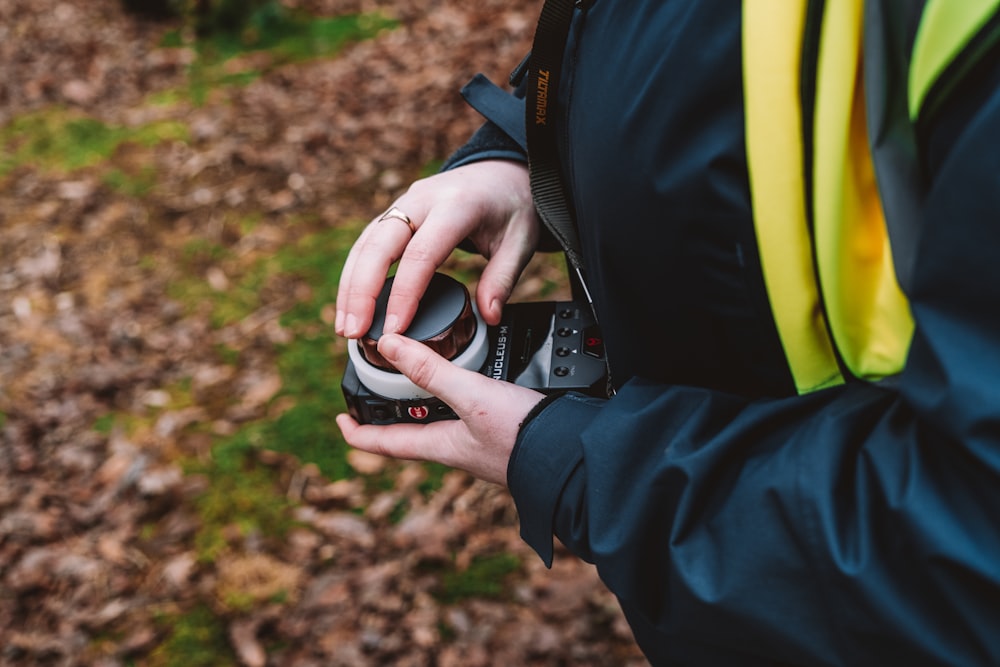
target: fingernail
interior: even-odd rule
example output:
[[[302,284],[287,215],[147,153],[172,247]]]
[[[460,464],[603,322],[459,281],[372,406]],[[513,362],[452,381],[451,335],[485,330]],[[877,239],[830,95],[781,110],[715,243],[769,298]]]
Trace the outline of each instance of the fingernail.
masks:
[[[359,332],[357,331],[358,327],[356,315],[351,314],[347,314],[345,322],[344,333],[346,337],[352,338],[357,336]]]
[[[394,314],[387,315],[383,329],[383,333],[397,333],[399,326],[399,318]]]
[[[343,324],[344,312],[338,309],[335,316],[335,331],[339,333],[343,331],[342,324]]]
[[[401,344],[398,336],[390,335],[380,338],[378,345],[378,351],[389,361],[393,363],[397,360],[399,349]]]

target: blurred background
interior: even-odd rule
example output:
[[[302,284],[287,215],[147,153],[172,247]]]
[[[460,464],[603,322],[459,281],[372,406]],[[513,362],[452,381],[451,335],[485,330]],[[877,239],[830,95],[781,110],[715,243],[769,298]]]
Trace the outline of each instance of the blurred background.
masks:
[[[347,665],[643,665],[628,628],[591,567],[561,552],[551,571],[518,539],[516,512],[505,491],[438,466],[391,461],[347,450],[332,420],[344,405],[339,386],[346,346],[331,332],[337,281],[345,254],[361,227],[417,178],[432,172],[481,123],[456,91],[479,70],[501,83],[529,48],[538,2],[492,0],[0,0],[0,665]],[[518,300],[564,296],[563,269],[555,257],[532,264],[517,290]],[[445,268],[472,286],[482,261],[457,251]]]

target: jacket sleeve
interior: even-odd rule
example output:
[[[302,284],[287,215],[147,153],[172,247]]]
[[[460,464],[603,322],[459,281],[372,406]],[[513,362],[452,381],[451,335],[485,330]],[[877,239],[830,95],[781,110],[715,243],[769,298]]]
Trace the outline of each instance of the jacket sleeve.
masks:
[[[491,121],[486,121],[470,138],[467,142],[453,152],[446,160],[442,166],[441,171],[445,171],[474,162],[490,159],[502,159],[515,161],[526,162],[527,158],[522,148],[498,126]]]
[[[555,401],[522,428],[507,474],[525,540],[550,562],[553,534],[579,557],[592,562],[621,603],[639,642],[655,665],[660,663],[878,665],[1000,665],[1000,149],[1000,65],[990,64],[991,72],[980,72],[919,136],[927,185],[910,297],[916,328],[906,368],[893,387],[854,383],[812,394],[777,400],[752,401],[703,389],[632,380],[607,402],[570,395]]]

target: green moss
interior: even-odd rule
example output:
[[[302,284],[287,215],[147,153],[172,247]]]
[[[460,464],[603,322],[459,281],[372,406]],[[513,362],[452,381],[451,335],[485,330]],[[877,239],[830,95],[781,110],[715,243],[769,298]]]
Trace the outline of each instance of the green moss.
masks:
[[[181,91],[174,89],[167,89],[150,93],[145,99],[146,105],[154,107],[174,107],[180,105],[186,100],[186,96]]]
[[[428,476],[419,484],[418,489],[425,498],[429,498],[431,495],[442,487],[444,475],[453,469],[442,464],[436,463],[425,463],[424,466]]]
[[[144,255],[139,259],[139,263],[138,265],[143,271],[150,272],[154,271],[160,264],[160,259],[155,255]]]
[[[182,261],[187,269],[197,268],[202,268],[206,265],[217,262],[225,258],[230,254],[228,249],[224,246],[220,244],[212,242],[202,238],[195,238],[185,243],[182,252]]]
[[[141,542],[150,542],[156,535],[160,528],[159,524],[152,522],[147,522],[142,525],[139,532],[138,539]]]
[[[113,428],[115,421],[115,417],[111,413],[98,418],[92,427],[94,431],[104,434],[110,434]]]
[[[291,342],[276,348],[278,366],[283,382],[282,396],[290,398],[294,404],[276,419],[252,425],[249,432],[236,435],[246,445],[293,453],[303,461],[316,463],[324,474],[337,480],[353,474],[345,459],[347,449],[333,420],[334,414],[345,409],[340,386],[340,378],[344,365],[343,351],[337,349],[335,332],[319,319],[323,305],[334,302],[339,275],[348,247],[358,231],[338,229],[306,236],[301,241],[242,269],[242,275],[230,275],[231,286],[223,291],[212,290],[204,278],[207,268],[229,260],[230,252],[225,247],[199,240],[185,245],[182,258],[185,277],[173,282],[168,289],[170,295],[193,310],[202,307],[210,308],[211,323],[218,327],[237,322],[262,306],[261,292],[268,282],[280,275],[305,281],[311,286],[311,298],[294,306],[281,320],[294,333]],[[239,364],[240,353],[234,349],[219,349],[219,357],[225,364]],[[252,226],[256,221],[250,220],[245,223]],[[217,449],[216,456],[225,456]]]
[[[212,83],[217,86],[231,86],[244,87],[257,80],[262,76],[262,72],[251,70],[224,74]]]
[[[149,194],[156,185],[158,178],[155,168],[146,165],[134,173],[128,173],[119,169],[112,169],[105,173],[102,179],[104,183],[113,189],[130,197],[141,198]]]
[[[334,421],[334,416],[346,409],[340,387],[340,380],[343,367],[332,350],[331,334],[312,337],[299,337],[281,349],[278,361],[280,372],[284,382],[283,394],[294,398],[295,404],[271,424],[267,446],[278,451],[291,452],[303,460],[316,463],[324,474],[333,479],[341,479],[351,476],[352,472],[346,461],[347,448]]]
[[[201,526],[195,538],[195,545],[199,560],[203,562],[213,562],[228,546],[223,534],[225,529],[235,526],[243,536],[254,534],[266,539],[281,540],[294,523],[290,513],[291,503],[287,500],[276,471],[257,464],[253,455],[261,440],[257,428],[247,428],[214,448],[209,464],[189,462],[187,472],[204,474],[209,482],[207,490],[197,499],[195,506],[201,520]]]
[[[191,44],[198,56],[188,69],[188,97],[196,105],[203,105],[211,92],[228,87],[248,85],[272,68],[290,63],[333,56],[347,45],[374,37],[382,31],[396,27],[399,23],[376,13],[329,17],[314,17],[304,13],[290,11],[271,1],[255,11],[235,29],[214,30],[205,33]],[[266,52],[270,57],[270,62],[263,65],[255,59],[241,71],[232,61],[239,56],[254,52]],[[183,32],[176,31],[166,35],[161,44],[172,47],[184,44]]]
[[[248,234],[258,227],[263,219],[263,215],[258,212],[251,212],[240,219],[238,223],[239,231],[243,234]]]
[[[393,525],[399,524],[407,515],[410,509],[410,502],[405,498],[398,501],[393,508],[388,517],[389,522]]]
[[[283,316],[282,323],[288,327],[301,323],[314,323],[318,321],[323,307],[336,301],[340,274],[351,246],[361,230],[361,223],[355,223],[305,236],[295,244],[278,252],[275,258],[283,272],[297,277],[308,283],[313,291],[313,297],[307,302],[300,303]]]
[[[161,389],[166,393],[166,399],[163,405],[147,406],[142,410],[133,412],[123,411],[109,412],[96,418],[91,428],[96,432],[107,435],[116,430],[128,436],[132,436],[141,432],[147,432],[152,429],[159,415],[166,410],[180,410],[194,405],[194,399],[192,393],[192,380],[187,376]]]
[[[483,598],[498,599],[503,598],[506,590],[506,583],[509,576],[520,569],[521,561],[516,555],[508,553],[501,553],[493,555],[478,557],[463,571],[443,572],[436,596],[442,602],[447,604],[470,598]]]
[[[182,29],[174,29],[164,33],[159,42],[159,46],[165,48],[176,48],[184,46],[185,42],[183,31]]]
[[[118,147],[126,142],[134,142],[147,146],[170,140],[188,141],[188,128],[180,122],[165,121],[137,127],[109,125],[90,117],[58,107],[54,107],[16,117],[0,130],[0,176],[19,166],[30,165],[45,170],[63,173],[95,165],[109,158]]]
[[[279,53],[289,60],[304,60],[312,58],[331,56],[350,43],[372,38],[384,30],[395,28],[398,23],[379,14],[375,13],[340,17],[306,20],[300,17],[292,17],[283,23],[276,23],[270,33],[274,43],[270,50]],[[258,34],[267,34],[267,28],[262,28]]]
[[[164,120],[126,131],[126,140],[135,141],[144,146],[153,146],[165,141],[175,141],[186,142],[190,141],[189,127],[184,123],[179,121]]]
[[[442,621],[437,624],[438,631],[444,644],[450,644],[456,639],[458,635],[453,626],[448,623]]]
[[[211,311],[211,323],[216,329],[233,324],[248,316],[262,306],[261,292],[267,281],[279,271],[279,265],[270,258],[256,262],[244,270],[242,275],[235,276],[228,288],[220,291],[212,288],[204,277],[208,267],[219,265],[231,258],[232,252],[224,246],[201,239],[197,239],[186,244],[182,252],[181,262],[184,269],[185,277],[175,281],[167,289],[172,298],[194,310],[207,304]]]
[[[169,634],[164,642],[154,649],[145,664],[149,667],[226,667],[238,664],[227,639],[226,627],[224,621],[218,617],[206,606],[199,606],[185,613],[173,615],[161,615],[156,618],[157,625]]]
[[[225,61],[242,53],[266,50],[280,62],[292,62],[334,55],[347,44],[372,38],[382,31],[396,27],[399,23],[376,13],[320,18],[284,10],[275,3],[269,3],[255,12],[239,31],[227,30],[216,32],[199,42],[199,52],[206,63]]]
[[[539,288],[538,299],[550,298],[557,292],[566,288],[566,278],[568,271],[564,253],[559,253],[549,253],[536,256],[535,261],[539,262],[553,269],[552,274],[558,278],[554,279],[545,279]]]
[[[225,364],[231,366],[238,366],[240,362],[241,354],[239,350],[223,345],[217,345],[215,349],[216,353],[221,361]]]
[[[252,288],[245,285],[241,285],[224,293],[226,298],[217,302],[212,318],[212,325],[216,328],[221,328],[236,323],[248,316],[259,308],[261,304],[258,292]]]
[[[257,602],[256,598],[247,592],[235,591],[227,591],[223,599],[223,603],[227,609],[237,612],[248,612],[253,609]]]
[[[339,278],[346,255],[360,227],[360,223],[356,226],[347,226],[308,235],[295,244],[277,253],[275,258],[282,272],[308,283],[311,288],[311,299],[295,304],[282,318],[282,323],[295,334],[291,342],[279,348],[278,365],[284,384],[282,394],[293,399],[296,403],[274,422],[268,432],[268,446],[279,451],[293,452],[303,460],[316,463],[324,474],[335,480],[354,475],[346,459],[348,449],[333,419],[336,414],[346,410],[340,385],[340,381],[346,361],[344,347],[338,343],[333,327],[321,322],[321,309],[335,302]]]
[[[202,277],[208,265],[224,260],[229,254],[225,248],[203,242],[189,244],[185,249],[185,264],[191,277],[176,282],[170,289],[171,296],[193,307],[207,303],[211,309],[212,322],[218,326],[234,322],[260,307],[260,290],[267,282],[279,275],[304,282],[310,286],[310,297],[295,304],[280,319],[291,335],[290,342],[276,347],[276,361],[282,381],[280,396],[291,404],[277,418],[248,425],[227,444],[215,450],[214,455],[218,461],[228,460],[227,451],[261,448],[294,454],[300,461],[315,463],[327,478],[335,480],[351,477],[355,474],[347,461],[348,448],[334,420],[335,415],[346,410],[340,383],[346,363],[346,349],[329,324],[321,320],[323,309],[334,303],[342,266],[350,247],[360,230],[361,221],[305,235],[295,243],[245,268],[242,276],[229,276],[233,284],[224,292],[212,291]],[[449,469],[439,464],[425,464],[429,475],[420,487],[427,497],[440,488],[443,476]],[[239,351],[219,349],[219,356],[225,363],[239,364]],[[369,481],[376,487],[383,483],[390,489],[393,479],[376,477]],[[207,533],[205,551],[212,551],[213,536]],[[224,467],[235,470],[239,468],[228,463]]]

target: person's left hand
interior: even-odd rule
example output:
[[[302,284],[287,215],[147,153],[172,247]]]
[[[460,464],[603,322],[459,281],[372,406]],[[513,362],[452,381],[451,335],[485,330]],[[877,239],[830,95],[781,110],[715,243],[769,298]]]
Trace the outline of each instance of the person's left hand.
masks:
[[[377,348],[383,356],[414,383],[447,403],[460,418],[426,424],[360,425],[347,414],[338,414],[336,421],[348,444],[359,449],[396,458],[433,461],[464,470],[479,478],[506,486],[507,467],[522,420],[545,395],[533,390],[458,367],[434,352],[424,344],[397,334],[380,337]]]

